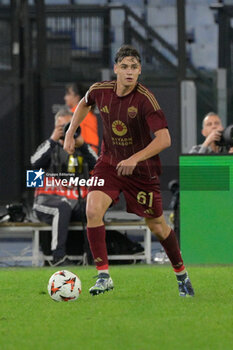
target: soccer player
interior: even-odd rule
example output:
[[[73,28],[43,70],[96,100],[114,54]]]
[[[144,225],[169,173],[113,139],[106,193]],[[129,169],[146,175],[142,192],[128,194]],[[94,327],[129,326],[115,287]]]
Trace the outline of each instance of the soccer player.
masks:
[[[74,151],[74,144],[73,135],[77,127],[82,121],[92,105],[96,104],[99,108],[103,123],[103,140],[101,154],[94,170],[94,175],[105,180],[105,185],[101,187],[90,187],[88,195],[86,212],[87,218],[87,233],[92,253],[98,272],[98,277],[96,283],[89,291],[93,296],[114,288],[113,282],[109,274],[108,259],[105,238],[105,228],[103,220],[104,214],[111,204],[117,201],[121,191],[125,195],[127,206],[127,211],[134,213],[145,218],[147,225],[160,241],[170,260],[177,278],[180,296],[195,295],[182,259],[175,233],[166,223],[163,215],[162,202],[158,177],[161,169],[159,153],[170,146],[171,142],[166,120],[164,114],[154,96],[148,89],[138,82],[138,78],[141,72],[141,58],[136,49],[128,45],[124,45],[118,51],[115,58],[114,71],[117,77],[116,81],[109,81],[96,83],[90,87],[84,98],[80,102],[73,116],[71,124],[66,134],[64,148],[71,155]],[[151,132],[156,136],[152,139]]]

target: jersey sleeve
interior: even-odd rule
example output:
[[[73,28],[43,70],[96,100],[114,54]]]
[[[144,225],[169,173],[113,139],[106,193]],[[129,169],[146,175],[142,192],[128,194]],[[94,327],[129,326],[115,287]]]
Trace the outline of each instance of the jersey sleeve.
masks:
[[[167,123],[166,118],[158,103],[153,94],[148,94],[145,98],[143,106],[143,112],[146,119],[146,121],[150,129],[153,133],[159,130],[164,128],[168,128],[168,124]]]
[[[96,83],[92,85],[86,93],[85,96],[85,101],[88,106],[91,106],[95,104],[96,99],[98,91],[98,87],[99,85],[100,84]]]

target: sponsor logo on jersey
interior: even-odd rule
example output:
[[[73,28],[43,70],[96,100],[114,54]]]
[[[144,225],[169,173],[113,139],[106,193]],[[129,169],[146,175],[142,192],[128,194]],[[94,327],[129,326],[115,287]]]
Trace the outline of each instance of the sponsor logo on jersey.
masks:
[[[124,136],[127,132],[128,131],[126,126],[123,122],[119,120],[115,120],[112,124],[112,129],[115,134],[119,136]]]
[[[128,116],[133,119],[134,118],[135,118],[138,112],[138,109],[136,107],[132,106],[128,108]]]
[[[106,105],[99,110],[105,113],[109,114],[109,111],[107,105]]]
[[[128,146],[133,144],[132,137],[112,137],[112,141],[113,145],[122,146]]]

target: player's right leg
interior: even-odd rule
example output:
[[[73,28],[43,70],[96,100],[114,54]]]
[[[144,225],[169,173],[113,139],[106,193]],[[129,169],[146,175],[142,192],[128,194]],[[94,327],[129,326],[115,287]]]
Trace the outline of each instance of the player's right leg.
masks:
[[[97,295],[106,291],[113,289],[113,282],[109,274],[108,259],[107,254],[107,250],[105,238],[106,234],[103,218],[106,211],[112,203],[111,197],[105,193],[101,191],[92,191],[88,193],[86,210],[87,222],[87,234],[89,242],[90,247],[96,267],[98,271],[98,277],[95,285],[90,288],[89,292],[93,295]]]

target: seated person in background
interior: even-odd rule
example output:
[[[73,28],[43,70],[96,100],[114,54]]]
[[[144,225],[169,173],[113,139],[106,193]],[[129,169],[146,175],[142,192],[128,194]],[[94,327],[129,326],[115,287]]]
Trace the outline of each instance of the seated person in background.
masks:
[[[213,112],[209,112],[204,118],[202,124],[202,134],[205,138],[205,140],[202,144],[193,146],[191,150],[188,152],[191,154],[201,154],[222,153],[233,153],[233,148],[230,148],[230,150],[226,149],[226,147],[222,147],[217,145],[215,142],[220,140],[221,136],[221,131],[223,130],[223,126],[220,118],[217,114]]]
[[[85,142],[91,146],[94,151],[95,151],[98,155],[99,147],[98,125],[96,116],[93,112],[92,108],[88,113],[87,115],[80,125],[81,129],[81,134]],[[74,113],[75,110],[79,102],[83,96],[82,97],[81,87],[76,83],[69,83],[71,84],[66,85],[64,99],[67,107]]]
[[[79,221],[83,219],[83,209],[80,204],[79,197],[80,192],[83,199],[87,196],[87,191],[86,187],[81,187],[79,192],[75,186],[70,187],[54,184],[54,179],[58,180],[60,174],[71,173],[73,177],[76,174],[81,177],[85,167],[85,162],[89,170],[93,170],[97,157],[89,145],[85,143],[80,134],[75,140],[76,149],[74,155],[70,155],[63,149],[64,137],[64,125],[70,122],[73,114],[67,107],[59,110],[55,116],[55,127],[50,138],[42,143],[31,157],[31,163],[34,168],[38,169],[42,168],[47,172],[47,180],[44,187],[38,187],[35,192],[35,196],[33,208],[39,220],[52,225],[52,237],[51,248],[53,255],[52,265],[56,266],[70,263],[66,255],[66,244],[68,232],[68,228],[70,221]],[[54,178],[53,173],[58,174]],[[75,167],[77,164],[77,170]]]

